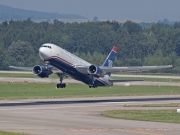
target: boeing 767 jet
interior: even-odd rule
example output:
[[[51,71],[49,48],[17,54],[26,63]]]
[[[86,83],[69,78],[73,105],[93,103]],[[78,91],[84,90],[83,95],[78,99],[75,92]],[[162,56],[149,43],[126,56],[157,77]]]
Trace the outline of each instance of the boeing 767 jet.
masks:
[[[99,65],[92,64],[80,58],[60,47],[54,44],[50,43],[44,43],[39,49],[39,55],[42,60],[46,63],[45,66],[37,65],[33,67],[22,67],[10,66],[10,68],[25,70],[30,70],[35,74],[41,78],[46,78],[50,75],[54,73],[57,74],[60,79],[60,83],[58,85],[57,83],[57,88],[66,88],[66,84],[62,82],[65,76],[69,76],[88,85],[90,89],[91,88],[95,88],[99,86],[113,86],[114,81],[115,82],[136,81],[138,80],[117,80],[111,79],[111,73],[120,72],[135,72],[151,70],[156,69],[170,68],[173,65],[155,66],[142,66],[120,67],[113,67],[113,63],[118,50],[118,49],[115,45],[112,49],[102,65],[103,66],[97,66]],[[54,72],[54,69],[58,69],[58,71]]]

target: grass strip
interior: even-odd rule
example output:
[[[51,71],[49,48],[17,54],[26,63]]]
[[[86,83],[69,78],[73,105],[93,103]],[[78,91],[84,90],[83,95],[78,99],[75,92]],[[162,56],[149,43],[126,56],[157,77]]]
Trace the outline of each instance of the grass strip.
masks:
[[[60,89],[56,89],[56,85],[54,84],[32,83],[25,84],[17,83],[1,83],[0,86],[0,99],[2,100],[15,99],[19,99],[40,98],[51,98],[72,97],[94,97],[99,96],[97,97],[106,96],[131,96],[152,95],[173,95],[180,94],[180,90],[179,87],[155,86],[114,86],[110,88],[111,87],[100,87],[93,89],[95,88],[90,89],[87,85],[83,84],[68,84],[66,88]]]
[[[175,77],[175,79],[167,78],[154,78],[140,77],[122,77],[112,76],[113,79],[125,79],[129,80],[127,79],[132,80],[141,80],[153,82],[180,82],[180,79],[176,79]]]
[[[28,74],[18,73],[0,73],[0,77],[7,77],[20,78],[37,78],[37,76],[32,73],[33,74],[27,73]]]
[[[180,107],[180,103],[172,103],[170,104],[151,104],[137,105],[125,105],[122,107]]]
[[[0,135],[26,135],[28,134],[20,133],[16,133],[10,132],[0,131]]]
[[[105,111],[101,114],[104,116],[113,118],[124,119],[132,120],[147,121],[159,122],[174,123],[180,123],[180,113],[177,113],[176,110],[107,110],[109,111]]]
[[[0,77],[6,77],[19,78],[40,78],[38,76],[32,73],[22,74],[24,73],[0,73]],[[51,78],[58,79],[58,76],[55,74],[53,74],[48,77]]]

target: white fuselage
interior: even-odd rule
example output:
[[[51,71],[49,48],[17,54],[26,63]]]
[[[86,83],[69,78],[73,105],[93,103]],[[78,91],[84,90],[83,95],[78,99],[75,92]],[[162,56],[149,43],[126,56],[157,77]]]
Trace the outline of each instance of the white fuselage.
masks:
[[[41,59],[45,61],[52,57],[55,57],[56,56],[61,58],[69,63],[71,63],[73,66],[78,65],[86,66],[90,66],[91,64],[84,60],[69,52],[64,49],[63,49],[60,47],[50,43],[45,43],[47,44],[43,44],[41,48],[39,50],[39,55]]]
[[[86,66],[86,67],[91,65],[91,64],[84,60],[67,51],[56,45],[49,43],[45,43],[47,44],[43,44],[40,48],[39,51],[39,55],[41,59],[45,61],[50,61],[48,60],[55,58],[53,59],[58,59],[58,60],[63,62],[70,66],[74,67],[75,68],[77,66]],[[105,77],[96,78],[96,80],[100,81],[102,83],[106,86],[110,86],[114,85],[110,82],[109,81],[110,77],[107,75],[103,76]],[[56,68],[58,68],[57,66]],[[75,76],[74,78],[76,78]],[[72,77],[72,74],[71,75]]]

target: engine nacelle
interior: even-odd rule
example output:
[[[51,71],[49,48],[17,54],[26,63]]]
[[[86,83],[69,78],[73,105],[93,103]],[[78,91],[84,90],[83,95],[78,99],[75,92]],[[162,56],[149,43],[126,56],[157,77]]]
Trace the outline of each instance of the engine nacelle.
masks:
[[[41,78],[46,78],[47,77],[48,78],[50,74],[54,73],[50,70],[52,69],[49,69],[44,66],[37,65],[35,66],[34,66],[32,71],[34,71],[32,72]]]
[[[101,69],[96,65],[92,65],[88,67],[90,68],[87,69],[87,72],[91,75],[95,76],[96,77],[103,77],[103,73]]]

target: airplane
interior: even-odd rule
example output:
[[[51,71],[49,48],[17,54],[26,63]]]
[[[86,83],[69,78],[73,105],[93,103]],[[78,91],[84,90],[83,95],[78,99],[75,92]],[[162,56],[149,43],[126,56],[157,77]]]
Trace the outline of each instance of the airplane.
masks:
[[[172,68],[172,65],[154,66],[141,66],[119,67],[113,67],[113,63],[118,50],[117,46],[114,46],[107,57],[101,67],[94,64],[92,64],[80,58],[75,55],[56,45],[51,43],[44,43],[39,49],[39,55],[41,59],[45,62],[45,66],[37,65],[33,66],[35,67],[23,67],[9,66],[10,68],[23,70],[27,70],[31,71],[35,74],[41,78],[46,78],[53,73],[57,74],[60,79],[60,83],[57,84],[57,88],[66,88],[66,84],[62,82],[65,76],[69,76],[76,80],[80,81],[86,84],[91,88],[95,88],[99,86],[107,86],[111,87],[116,82],[123,82],[136,81],[140,81],[138,80],[133,80],[111,79],[111,73],[126,72],[135,72],[146,71],[156,69]]]

